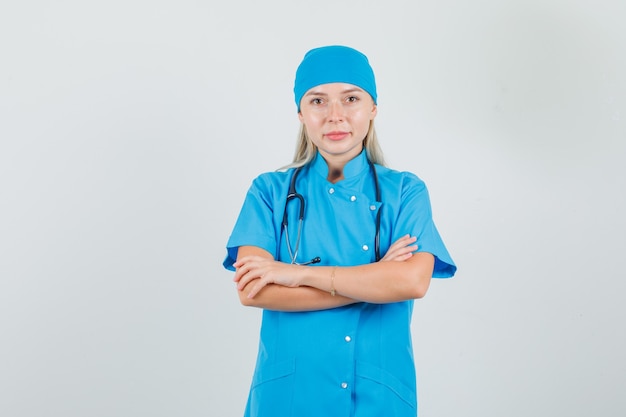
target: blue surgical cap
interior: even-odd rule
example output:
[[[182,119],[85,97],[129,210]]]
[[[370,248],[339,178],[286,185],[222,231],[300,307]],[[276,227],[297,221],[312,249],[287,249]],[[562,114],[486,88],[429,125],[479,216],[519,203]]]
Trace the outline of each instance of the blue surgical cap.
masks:
[[[294,86],[295,101],[299,112],[301,99],[308,90],[318,85],[337,82],[353,84],[368,92],[376,104],[377,98],[375,79],[373,71],[366,56],[362,53],[350,47],[334,45],[316,48],[307,52],[297,70]]]

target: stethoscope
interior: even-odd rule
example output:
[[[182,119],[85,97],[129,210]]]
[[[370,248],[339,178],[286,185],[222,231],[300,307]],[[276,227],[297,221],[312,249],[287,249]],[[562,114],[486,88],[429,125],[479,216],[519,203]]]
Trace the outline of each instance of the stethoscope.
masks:
[[[296,168],[292,177],[286,199],[283,217],[282,226],[285,235],[287,248],[292,264],[303,265],[315,264],[321,262],[321,257],[316,257],[303,263],[296,262],[300,243],[305,209],[305,200],[303,196],[296,191],[296,179],[302,167]],[[292,248],[290,241],[288,229],[288,205],[291,200],[299,200],[299,206],[298,225],[295,246]],[[376,215],[375,250],[376,261],[380,261],[380,236],[381,208],[380,206]],[[368,158],[368,163],[371,169],[374,181],[376,202],[381,203],[381,194],[376,170],[374,165]]]

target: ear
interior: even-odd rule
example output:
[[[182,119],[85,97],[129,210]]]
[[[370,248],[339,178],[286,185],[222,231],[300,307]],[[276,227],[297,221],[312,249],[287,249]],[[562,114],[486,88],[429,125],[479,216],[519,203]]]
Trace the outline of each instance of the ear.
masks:
[[[376,117],[377,113],[377,106],[378,105],[374,104],[371,111],[370,120],[372,120]]]
[[[301,123],[303,123],[303,117],[301,111],[298,112],[298,117]]]

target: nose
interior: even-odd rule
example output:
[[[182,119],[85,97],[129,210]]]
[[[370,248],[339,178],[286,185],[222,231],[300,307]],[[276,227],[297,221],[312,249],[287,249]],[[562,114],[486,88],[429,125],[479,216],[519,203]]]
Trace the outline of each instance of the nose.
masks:
[[[337,100],[334,100],[329,103],[328,111],[328,115],[329,121],[334,122],[343,121],[345,116],[344,108],[341,102]]]

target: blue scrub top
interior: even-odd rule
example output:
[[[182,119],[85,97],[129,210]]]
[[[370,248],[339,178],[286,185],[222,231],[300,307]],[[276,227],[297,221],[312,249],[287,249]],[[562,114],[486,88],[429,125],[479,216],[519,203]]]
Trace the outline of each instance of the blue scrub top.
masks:
[[[417,413],[416,384],[410,328],[413,300],[384,304],[359,303],[332,309],[309,312],[263,311],[258,357],[245,413],[246,417],[415,417]],[[376,212],[381,209],[380,250],[382,257],[394,241],[407,234],[417,237],[418,251],[429,252],[435,256],[434,278],[453,277],[456,268],[433,222],[428,192],[424,182],[412,173],[395,171],[376,164],[382,203],[376,202],[373,176],[364,151],[344,167],[344,179],[334,184],[327,181],[328,166],[320,154],[297,175],[296,190],[305,198],[305,213],[297,262],[304,262],[316,257],[322,258],[318,265],[350,266],[375,262],[374,244]],[[291,263],[282,227],[283,211],[294,168],[283,172],[264,173],[254,180],[248,192],[236,224],[227,244],[227,255],[223,265],[231,271],[240,246],[256,246],[265,249],[280,261]],[[296,243],[299,204],[293,199],[289,204],[289,235],[293,249]]]

